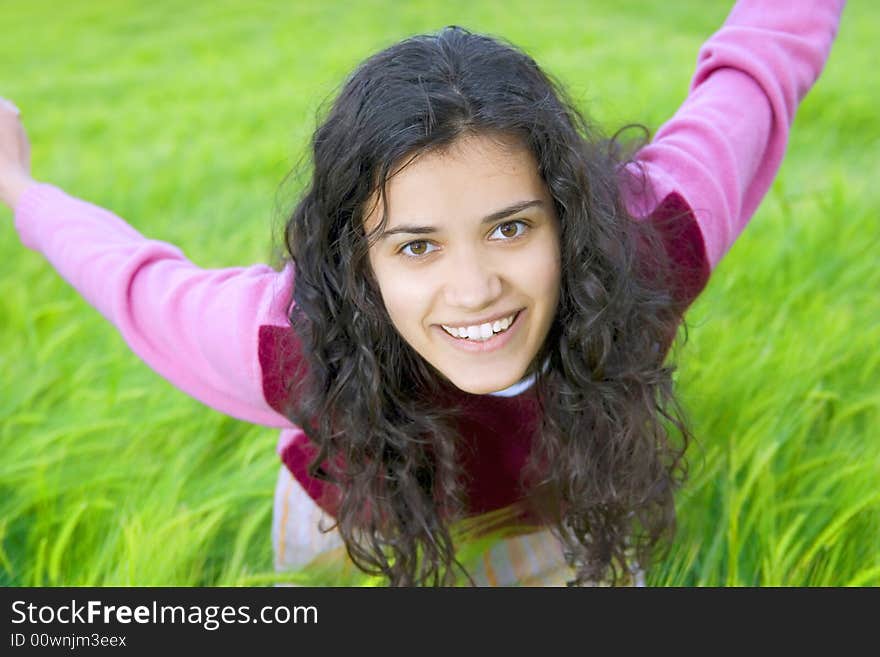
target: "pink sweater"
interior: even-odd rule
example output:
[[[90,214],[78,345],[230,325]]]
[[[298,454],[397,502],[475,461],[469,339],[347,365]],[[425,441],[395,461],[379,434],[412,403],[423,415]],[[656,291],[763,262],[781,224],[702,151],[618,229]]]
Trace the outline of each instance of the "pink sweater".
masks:
[[[175,386],[209,406],[241,420],[283,429],[278,451],[289,469],[314,499],[332,514],[335,496],[320,481],[309,478],[306,469],[315,450],[302,431],[280,413],[285,365],[299,355],[286,318],[294,275],[292,265],[279,272],[265,265],[215,270],[198,269],[175,245],[147,239],[111,212],[69,196],[52,185],[34,184],[24,191],[15,210],[15,224],[23,244],[42,253],[58,272],[111,322],[139,357]],[[783,157],[796,107],[820,74],[835,36],[844,0],[740,0],[722,27],[701,47],[687,100],[637,157],[652,182],[654,194],[630,192],[626,202],[634,216],[663,224],[667,247],[682,272],[675,291],[684,309],[700,294],[710,274],[744,228],[770,186]],[[505,506],[519,497],[517,482],[537,419],[533,394],[528,390],[511,396],[461,394],[468,411],[459,428],[473,450],[464,450],[471,510],[476,513]]]

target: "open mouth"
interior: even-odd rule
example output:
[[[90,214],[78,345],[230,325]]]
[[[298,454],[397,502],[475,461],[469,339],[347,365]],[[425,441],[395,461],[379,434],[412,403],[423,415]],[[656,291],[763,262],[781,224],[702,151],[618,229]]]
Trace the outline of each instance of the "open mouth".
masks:
[[[474,342],[484,342],[492,339],[494,336],[505,333],[514,325],[521,311],[519,310],[509,316],[489,323],[467,327],[454,328],[443,325],[440,327],[449,335],[458,340],[464,340]]]
[[[451,345],[468,352],[477,353],[483,353],[497,350],[502,348],[513,339],[523,321],[524,309],[520,309],[507,318],[492,323],[469,327],[465,330],[458,329],[458,334],[454,335],[450,330],[457,330],[441,325],[435,325],[439,332]],[[479,333],[474,329],[480,329]]]

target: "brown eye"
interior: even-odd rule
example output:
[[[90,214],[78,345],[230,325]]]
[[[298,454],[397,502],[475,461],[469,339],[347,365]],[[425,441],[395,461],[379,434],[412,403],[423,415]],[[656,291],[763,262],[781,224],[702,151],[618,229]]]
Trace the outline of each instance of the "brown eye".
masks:
[[[527,223],[521,220],[515,220],[499,224],[494,230],[493,234],[500,234],[500,238],[494,238],[503,241],[508,241],[520,237],[528,231],[529,227]],[[519,230],[520,226],[523,230]]]
[[[500,226],[501,234],[508,238],[516,237],[517,233],[517,225],[513,222],[503,224]]]
[[[414,259],[421,258],[430,254],[437,248],[429,250],[430,244],[428,241],[422,240],[407,243],[400,249],[399,253],[407,258]]]

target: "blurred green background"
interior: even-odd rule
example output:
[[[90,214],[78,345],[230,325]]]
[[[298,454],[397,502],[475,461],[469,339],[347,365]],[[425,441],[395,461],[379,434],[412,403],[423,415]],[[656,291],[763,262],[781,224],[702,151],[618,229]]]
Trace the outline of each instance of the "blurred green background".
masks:
[[[33,176],[116,212],[149,237],[175,243],[204,268],[272,261],[279,229],[297,194],[297,178],[281,183],[303,154],[324,104],[359,60],[404,37],[454,23],[505,38],[525,49],[569,88],[578,105],[609,132],[634,120],[656,129],[684,99],[699,45],[722,23],[731,3],[718,1],[436,2],[177,2],[5,0],[0,5],[0,94],[18,103],[33,146]],[[690,451],[691,479],[679,497],[679,531],[669,556],[648,574],[652,585],[880,585],[880,304],[878,159],[880,82],[874,45],[880,41],[880,4],[861,0],[849,3],[826,71],[798,112],[786,161],[767,198],[688,315],[690,339],[678,355],[678,385],[700,441]],[[21,247],[8,211],[0,211],[0,583],[7,585],[232,585],[274,582],[270,538],[272,494],[278,467],[275,431],[225,418],[176,391],[133,357],[115,331],[59,278],[39,255]]]

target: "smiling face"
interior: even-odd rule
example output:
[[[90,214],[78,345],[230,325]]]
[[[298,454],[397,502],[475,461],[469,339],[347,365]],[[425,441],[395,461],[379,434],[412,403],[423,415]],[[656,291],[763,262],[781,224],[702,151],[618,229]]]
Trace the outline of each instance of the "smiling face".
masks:
[[[389,315],[400,336],[421,356],[460,389],[478,395],[504,389],[521,380],[543,344],[555,316],[560,286],[559,225],[552,200],[531,153],[513,141],[502,142],[483,136],[467,136],[443,152],[424,153],[391,177],[388,183],[385,209],[380,202],[364,220],[368,232],[378,224],[383,210],[387,212],[387,223],[381,237],[370,247],[369,259]]]

